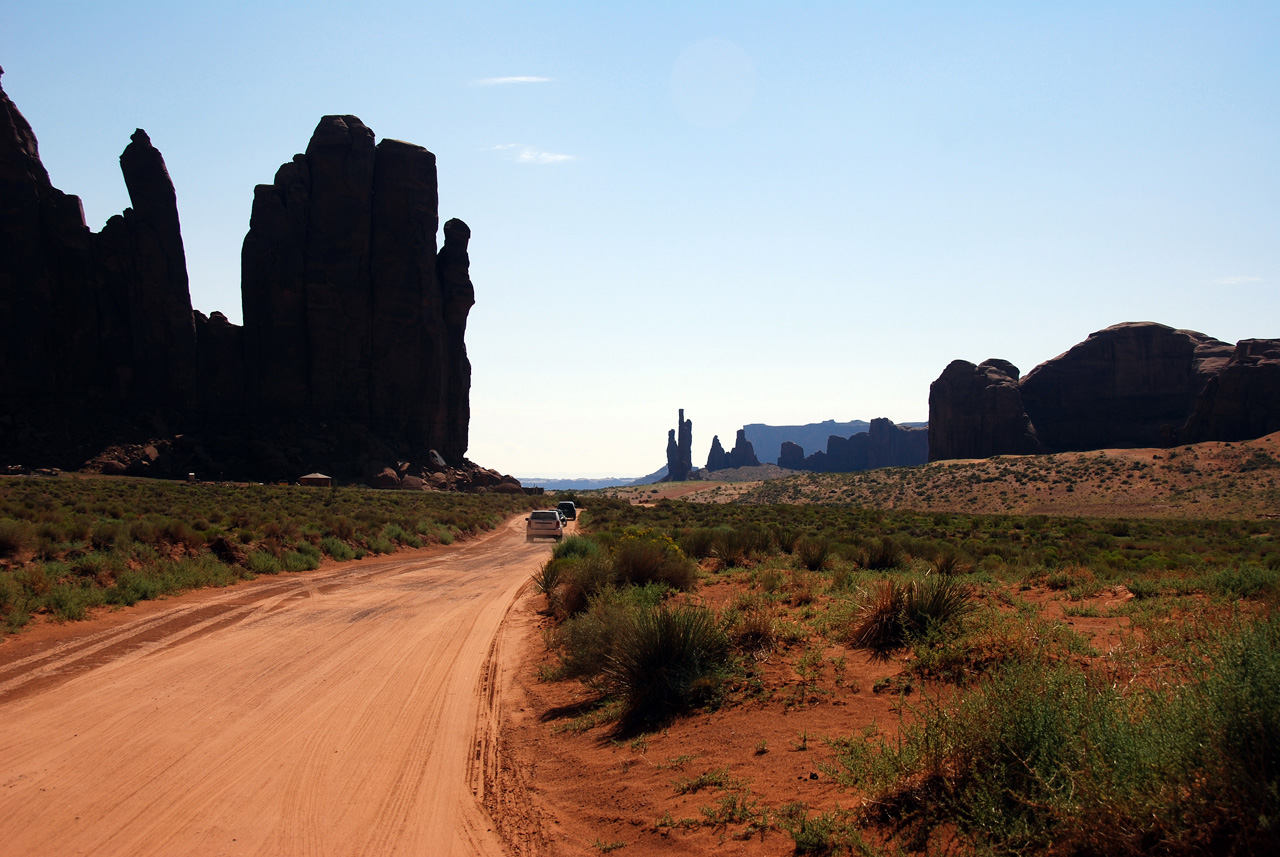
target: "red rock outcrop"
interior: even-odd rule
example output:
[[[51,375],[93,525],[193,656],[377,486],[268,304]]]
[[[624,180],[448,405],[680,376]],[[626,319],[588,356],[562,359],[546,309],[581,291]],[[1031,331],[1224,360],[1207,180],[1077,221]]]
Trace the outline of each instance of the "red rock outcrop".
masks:
[[[679,409],[677,429],[669,430],[667,448],[667,465],[668,473],[663,481],[686,481],[692,471],[692,421],[685,419],[683,409]]]
[[[1194,408],[1179,438],[1184,444],[1208,440],[1237,441],[1256,438],[1280,430],[1280,339],[1249,339],[1238,342],[1230,359],[1217,375],[1210,378],[1198,397]]]
[[[712,446],[708,456],[706,468],[709,471],[759,466],[760,464],[752,445],[746,438],[744,429],[738,429],[734,448],[729,452],[725,452],[717,436],[713,437]]]
[[[73,469],[96,460],[103,468],[177,477],[196,467],[207,473],[263,479],[290,478],[314,468],[361,481],[390,462],[403,462],[396,479],[412,476],[425,487],[429,473],[449,470],[448,486],[511,490],[515,481],[498,474],[492,483],[467,459],[470,370],[464,340],[468,313],[476,297],[469,277],[468,228],[460,219],[444,224],[444,246],[437,252],[438,207],[435,156],[420,146],[393,140],[380,141],[356,116],[323,116],[305,152],[278,169],[273,184],[256,187],[242,258],[243,327],[231,324],[223,314],[193,312],[175,190],[160,153],[140,128],[119,158],[132,205],[96,234],[87,228],[78,199],[52,187],[30,125],[0,88],[0,455]],[[156,457],[119,451],[156,448]]]
[[[930,460],[986,457],[991,455],[1160,446],[1202,441],[1250,439],[1280,429],[1280,342],[1273,340],[1244,340],[1235,347],[1204,334],[1149,322],[1121,323],[1094,333],[1065,353],[1043,363],[1019,380],[1016,368],[1004,361],[988,361],[977,368],[964,361],[953,361],[930,388]]]
[[[928,457],[930,461],[958,458],[983,458],[1002,453],[1032,454],[1046,451],[1028,417],[1022,401],[1017,367],[1007,361],[992,358],[978,365],[962,360],[952,361],[929,389]]]

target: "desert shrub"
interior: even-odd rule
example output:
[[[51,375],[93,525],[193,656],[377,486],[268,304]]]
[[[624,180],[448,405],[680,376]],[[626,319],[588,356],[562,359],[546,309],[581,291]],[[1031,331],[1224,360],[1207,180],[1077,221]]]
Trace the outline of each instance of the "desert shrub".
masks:
[[[830,552],[830,545],[827,540],[816,538],[802,538],[795,544],[795,555],[801,566],[811,571],[818,571],[826,565]]]
[[[592,595],[583,611],[564,622],[552,635],[552,641],[558,650],[560,664],[556,676],[566,678],[578,678],[591,681],[602,675],[615,650],[616,643],[626,629],[633,625],[640,612],[653,609],[660,601],[665,590],[656,586],[620,590],[609,588]]]
[[[36,543],[34,530],[30,523],[6,518],[0,520],[0,557],[13,557],[25,552],[33,550]]]
[[[605,686],[622,699],[621,728],[628,731],[657,724],[687,708],[707,701],[716,695],[720,681],[729,667],[729,643],[713,612],[704,608],[689,605],[670,608],[664,605],[639,612],[634,621],[621,629],[604,672]]]
[[[299,549],[285,552],[280,561],[283,570],[287,572],[295,572],[313,570],[319,567],[320,561],[318,553],[313,553]]]
[[[160,539],[172,544],[180,544],[187,547],[198,547],[204,545],[205,539],[203,534],[195,529],[185,521],[179,520],[169,520],[161,529]]]
[[[616,585],[617,577],[613,563],[610,557],[602,552],[577,559],[552,560],[559,564],[552,573],[556,578],[549,594],[548,605],[555,616],[561,620],[586,610],[590,597]]]
[[[569,562],[563,559],[558,559],[553,557],[542,564],[539,569],[531,578],[537,591],[547,597],[549,602],[556,587],[560,581],[563,571]]]
[[[945,623],[961,617],[971,610],[971,591],[950,577],[932,575],[921,581],[910,581],[902,584],[887,579],[864,600],[853,627],[848,636],[852,645],[883,655],[905,644],[912,634],[923,634]]]
[[[416,548],[422,547],[423,541],[416,535],[408,531],[399,524],[394,522],[384,525],[380,534],[381,539],[390,542],[397,543]]]
[[[944,549],[936,554],[930,565],[930,569],[933,573],[941,575],[959,575],[971,573],[973,569],[972,564],[964,558],[963,554],[950,549]]]
[[[597,542],[587,537],[576,535],[569,535],[554,546],[552,553],[553,559],[570,559],[596,555],[600,552],[600,547]]]
[[[905,561],[905,555],[897,543],[890,537],[873,539],[861,549],[858,559],[859,566],[869,570],[889,570],[899,568]]]
[[[347,544],[334,536],[327,536],[321,539],[320,546],[325,554],[338,561],[345,561],[354,558],[354,550]]]
[[[1264,566],[1247,564],[1231,568],[1221,568],[1207,575],[1204,585],[1206,591],[1233,599],[1247,599],[1277,592],[1280,588],[1280,571]]]
[[[92,527],[90,541],[95,550],[109,550],[115,547],[118,543],[129,541],[129,525],[122,521],[108,520],[98,522]]]
[[[389,540],[379,535],[368,538],[366,541],[366,547],[369,552],[376,554],[389,554],[395,551],[395,545]]]
[[[89,608],[103,604],[105,600],[102,589],[94,587],[86,587],[65,583],[59,583],[51,588],[45,599],[45,605],[55,617],[63,621],[84,619]]]
[[[771,651],[777,644],[777,633],[773,616],[767,605],[758,598],[753,598],[742,604],[735,607],[726,618],[727,633],[734,647],[744,652],[755,653]]]
[[[619,583],[642,585],[651,582],[662,583],[674,589],[685,591],[695,589],[697,578],[697,565],[667,536],[648,529],[637,532],[625,534],[613,548],[613,565],[615,576]]]
[[[1280,618],[1274,617],[1229,631],[1196,658],[1194,672],[1185,686],[1124,687],[1072,660],[1036,659],[1011,662],[947,707],[933,702],[894,740],[872,748],[862,739],[840,744],[841,781],[870,791],[874,817],[907,833],[907,841],[925,843],[934,831],[944,830],[980,853],[1043,852],[1070,854],[1272,853],[1280,841],[1273,819],[1280,813]]]
[[[281,561],[271,551],[259,549],[252,552],[247,555],[245,564],[249,571],[255,574],[275,574],[280,572],[283,567]]]
[[[790,555],[795,551],[797,544],[801,541],[802,534],[799,530],[785,525],[781,525],[774,528],[773,533],[774,541],[781,552]]]
[[[686,555],[698,559],[704,559],[712,556],[716,532],[714,528],[702,527],[685,529],[681,534],[679,540],[679,545]]]

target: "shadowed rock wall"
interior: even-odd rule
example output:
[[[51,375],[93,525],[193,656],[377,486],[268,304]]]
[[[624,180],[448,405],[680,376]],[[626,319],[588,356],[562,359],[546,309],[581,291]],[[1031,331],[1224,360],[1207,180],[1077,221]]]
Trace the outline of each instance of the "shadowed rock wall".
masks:
[[[438,207],[435,156],[422,147],[392,139],[375,144],[373,132],[354,116],[323,116],[305,152],[279,168],[272,184],[256,187],[242,258],[243,329],[221,314],[193,312],[175,190],[160,153],[139,129],[119,159],[132,206],[95,234],[86,226],[79,199],[52,188],[30,125],[0,88],[0,455],[76,468],[106,447],[162,435],[187,435],[172,446],[196,457],[172,463],[170,476],[188,467],[259,478],[291,478],[318,467],[351,478],[391,463],[420,462],[422,476],[442,471],[433,449],[453,468],[463,466],[468,438],[470,369],[463,337],[475,293],[469,278],[468,227],[458,219],[446,223],[444,246],[437,252]]]
[[[1118,324],[1090,335],[1086,340],[1019,379],[1017,369],[1006,361],[990,360],[976,366],[965,361],[953,361],[930,388],[930,460],[988,457],[992,455],[1160,446],[1209,440],[1241,440],[1280,430],[1280,340],[1244,340],[1235,347],[1200,333],[1148,322]]]

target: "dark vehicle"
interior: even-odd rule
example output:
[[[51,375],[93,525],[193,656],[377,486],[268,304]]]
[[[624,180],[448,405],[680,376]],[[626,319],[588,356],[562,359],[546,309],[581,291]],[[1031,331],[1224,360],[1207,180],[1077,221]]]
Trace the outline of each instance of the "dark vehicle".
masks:
[[[535,510],[526,519],[526,540],[530,541],[538,537],[547,537],[555,539],[557,542],[563,539],[564,527],[559,510]]]
[[[574,502],[566,500],[558,502],[558,508],[565,516],[569,520],[576,520],[577,508]]]

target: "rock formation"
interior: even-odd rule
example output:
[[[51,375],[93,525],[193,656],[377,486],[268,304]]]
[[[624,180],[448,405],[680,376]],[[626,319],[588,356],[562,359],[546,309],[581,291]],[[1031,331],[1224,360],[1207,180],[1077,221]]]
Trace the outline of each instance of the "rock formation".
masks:
[[[305,152],[280,168],[273,184],[257,187],[242,259],[243,303],[249,371],[248,408],[255,419],[277,422],[345,422],[363,425],[393,445],[417,447],[420,461],[433,448],[450,461],[460,461],[466,450],[470,372],[462,336],[475,295],[467,274],[469,229],[458,219],[445,224],[445,247],[437,254],[437,189],[435,156],[422,147],[395,140],[374,141],[373,132],[354,116],[324,116]]]
[[[1236,441],[1256,438],[1280,430],[1280,340],[1247,339],[1237,344],[1230,359],[1217,375],[1210,378],[1200,393],[1179,439],[1186,444],[1207,440]]]
[[[929,460],[960,458],[982,458],[1001,453],[1031,454],[1045,451],[1026,413],[1019,385],[1019,369],[1007,361],[991,359],[977,365],[961,360],[952,361],[929,389]]]
[[[29,124],[0,88],[0,456],[75,469],[91,458],[109,469],[184,476],[187,468],[251,478],[291,478],[312,469],[390,484],[429,484],[509,490],[513,481],[467,462],[470,371],[463,337],[475,292],[469,278],[468,226],[455,218],[444,225],[444,245],[437,251],[438,209],[435,156],[420,146],[388,139],[375,144],[373,132],[354,116],[323,116],[306,150],[278,169],[273,183],[256,188],[242,255],[243,329],[221,314],[193,312],[175,190],[160,153],[140,128],[119,158],[132,206],[95,234],[86,226],[79,200],[52,187]]]
[[[733,450],[726,454],[717,436],[714,436],[706,467],[707,471],[713,471],[743,467],[759,466],[760,462],[756,456],[751,442],[747,440],[743,429],[738,429]]]
[[[719,440],[717,434],[713,439],[706,463],[706,470],[713,472],[719,470],[727,469],[728,465],[728,456]]]
[[[1119,324],[1091,334],[1086,340],[1019,379],[1017,369],[1005,361],[990,360],[978,366],[958,360],[948,366],[930,389],[930,459],[977,458],[994,455],[1158,446],[1206,440],[1242,440],[1280,429],[1280,341],[1247,339],[1234,347],[1201,333],[1143,322]]]
[[[662,481],[686,481],[692,471],[692,421],[684,419],[684,411],[680,408],[678,419],[678,428],[669,431],[667,449],[667,460],[668,476]]]
[[[871,420],[868,431],[856,433],[846,437],[835,435],[828,437],[826,451],[820,450],[805,458],[802,446],[789,442],[783,442],[777,465],[788,469],[818,472],[855,472],[883,467],[912,466],[928,462],[929,428],[899,426],[884,417]]]
[[[803,446],[789,441],[782,441],[780,448],[780,454],[777,460],[777,465],[785,469],[798,470],[804,469],[804,463],[805,458]]]

